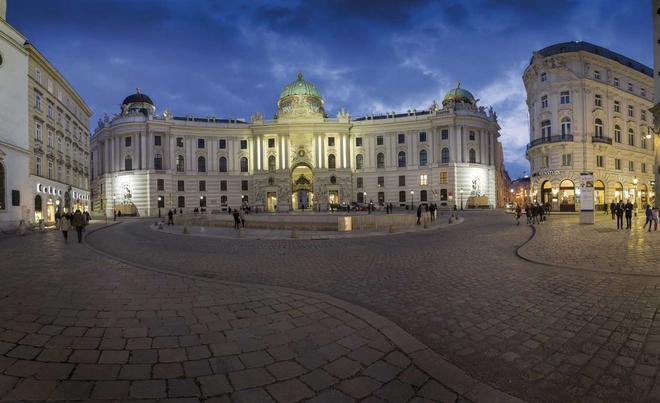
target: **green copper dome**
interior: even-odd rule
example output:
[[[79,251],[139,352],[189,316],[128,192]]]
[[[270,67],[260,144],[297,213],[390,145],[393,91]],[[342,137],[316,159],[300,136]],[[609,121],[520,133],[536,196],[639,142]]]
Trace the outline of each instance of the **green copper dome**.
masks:
[[[460,82],[457,82],[456,88],[449,91],[445,96],[443,100],[443,104],[450,101],[460,102],[464,102],[472,104],[476,103],[474,96],[468,91],[460,87]]]
[[[283,91],[281,93],[279,98],[280,100],[286,97],[294,95],[308,95],[315,96],[321,98],[320,92],[318,90],[314,85],[302,79],[302,73],[298,73],[297,81],[296,80],[284,87]]]

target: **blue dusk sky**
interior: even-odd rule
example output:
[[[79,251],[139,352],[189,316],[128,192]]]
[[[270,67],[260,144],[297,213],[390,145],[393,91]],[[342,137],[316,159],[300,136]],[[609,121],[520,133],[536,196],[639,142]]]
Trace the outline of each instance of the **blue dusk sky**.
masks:
[[[428,108],[434,99],[440,100],[458,81],[486,106],[492,105],[498,114],[507,169],[513,178],[529,170],[524,151],[529,140],[526,98],[521,76],[534,51],[557,42],[583,40],[602,46],[652,66],[652,25],[650,0],[405,0],[226,1],[210,0],[8,0],[8,21],[28,38],[60,71],[89,104],[95,114],[91,123],[92,131],[99,117],[118,112],[121,101],[138,87],[154,100],[159,112],[169,107],[175,115],[186,115],[247,118],[257,110],[269,118],[275,113],[277,99],[283,86],[295,79],[298,71],[319,88],[331,117],[343,106],[353,115]]]

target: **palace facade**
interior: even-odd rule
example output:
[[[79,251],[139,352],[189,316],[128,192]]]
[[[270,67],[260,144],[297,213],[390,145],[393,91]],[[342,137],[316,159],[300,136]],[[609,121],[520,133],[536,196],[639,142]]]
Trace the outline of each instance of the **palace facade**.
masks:
[[[614,200],[634,200],[641,206],[655,201],[655,140],[652,134],[653,117],[649,110],[654,96],[653,69],[615,52],[586,42],[567,42],[552,45],[534,53],[523,77],[527,93],[527,102],[530,120],[530,142],[527,147],[527,158],[531,166],[531,199],[543,203],[550,203],[555,211],[578,211],[580,200],[580,173],[593,172],[596,209],[603,209]]]
[[[277,114],[273,120],[266,120],[259,112],[247,120],[209,117],[175,116],[167,110],[157,115],[156,104],[147,96],[139,91],[123,100],[120,113],[101,120],[92,138],[91,160],[93,212],[111,216],[114,211],[143,216],[156,216],[163,209],[177,208],[188,212],[196,209],[216,214],[245,204],[258,211],[326,210],[345,203],[372,203],[383,206],[386,202],[401,207],[434,202],[441,207],[494,207],[496,203],[497,164],[503,163],[497,154],[499,131],[496,114],[478,105],[473,95],[458,85],[445,96],[440,107],[435,101],[428,110],[365,116],[352,118],[344,109],[329,119],[324,108],[324,101],[318,89],[300,75],[283,89],[277,102]]]

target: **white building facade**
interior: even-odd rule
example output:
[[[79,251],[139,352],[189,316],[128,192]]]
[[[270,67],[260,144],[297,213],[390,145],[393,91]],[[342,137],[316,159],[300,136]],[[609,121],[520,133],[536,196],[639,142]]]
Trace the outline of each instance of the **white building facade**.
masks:
[[[660,12],[660,0],[653,0],[651,3],[651,12],[653,23],[653,47],[654,67],[655,71],[654,78],[654,106],[649,110],[654,116],[654,141],[656,149],[655,160],[655,184],[660,183],[660,98]],[[657,197],[654,205],[660,209],[660,201]]]
[[[355,118],[343,111],[328,119],[320,92],[299,74],[298,78],[284,88],[277,103],[278,110],[275,120],[265,120],[258,112],[250,120],[183,117],[175,117],[168,110],[157,116],[154,101],[139,92],[124,99],[121,113],[101,121],[92,139],[92,196],[94,213],[112,216],[113,211],[142,216],[157,216],[160,210],[175,208],[189,212],[195,210],[217,213],[246,204],[255,210],[269,212],[303,210],[325,211],[352,202],[382,205],[389,203],[402,208],[423,203],[436,203],[439,207],[450,208],[461,203],[470,207],[492,207],[495,202],[495,150],[500,132],[495,113],[478,106],[472,94],[458,87],[447,94],[441,107],[435,102],[428,110]]]
[[[532,59],[523,76],[526,89],[530,123],[530,142],[527,149],[527,157],[531,167],[531,188],[532,200],[551,205],[554,211],[579,211],[580,173],[592,172],[594,176],[595,200],[596,209],[605,209],[613,200],[636,201],[640,207],[655,201],[655,158],[656,146],[652,135],[653,117],[649,110],[654,96],[653,69],[633,60],[604,48],[585,42],[567,42],[553,45],[534,53]]]

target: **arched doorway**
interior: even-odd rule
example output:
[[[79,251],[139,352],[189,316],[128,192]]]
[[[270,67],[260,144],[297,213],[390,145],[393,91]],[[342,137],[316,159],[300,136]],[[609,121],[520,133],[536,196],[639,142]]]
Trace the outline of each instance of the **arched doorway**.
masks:
[[[305,210],[313,207],[314,199],[312,191],[313,175],[313,171],[309,166],[300,164],[292,170],[292,205],[294,210]]]
[[[647,204],[649,204],[648,191],[648,187],[644,184],[642,184],[638,186],[639,192],[639,196],[640,208],[644,208],[645,209]]]
[[[34,206],[35,222],[39,222],[43,218],[42,209],[42,199],[40,195],[36,195],[34,201]]]
[[[56,206],[54,201],[53,198],[49,197],[47,201],[47,211],[46,222],[51,223],[55,221],[55,212]]]
[[[604,210],[607,211],[608,207],[605,200],[605,184],[600,180],[596,180],[594,187],[594,199],[595,209],[600,211]]]
[[[546,181],[542,184],[541,191],[541,198],[542,204],[546,205],[547,204],[552,202],[552,185],[550,181]]]
[[[614,199],[615,203],[618,203],[619,201],[623,200],[624,195],[623,190],[623,186],[620,182],[616,182],[614,185]]]
[[[575,195],[575,187],[574,183],[570,180],[566,179],[561,181],[559,189],[560,207],[560,211],[565,212],[574,212],[576,200]]]

